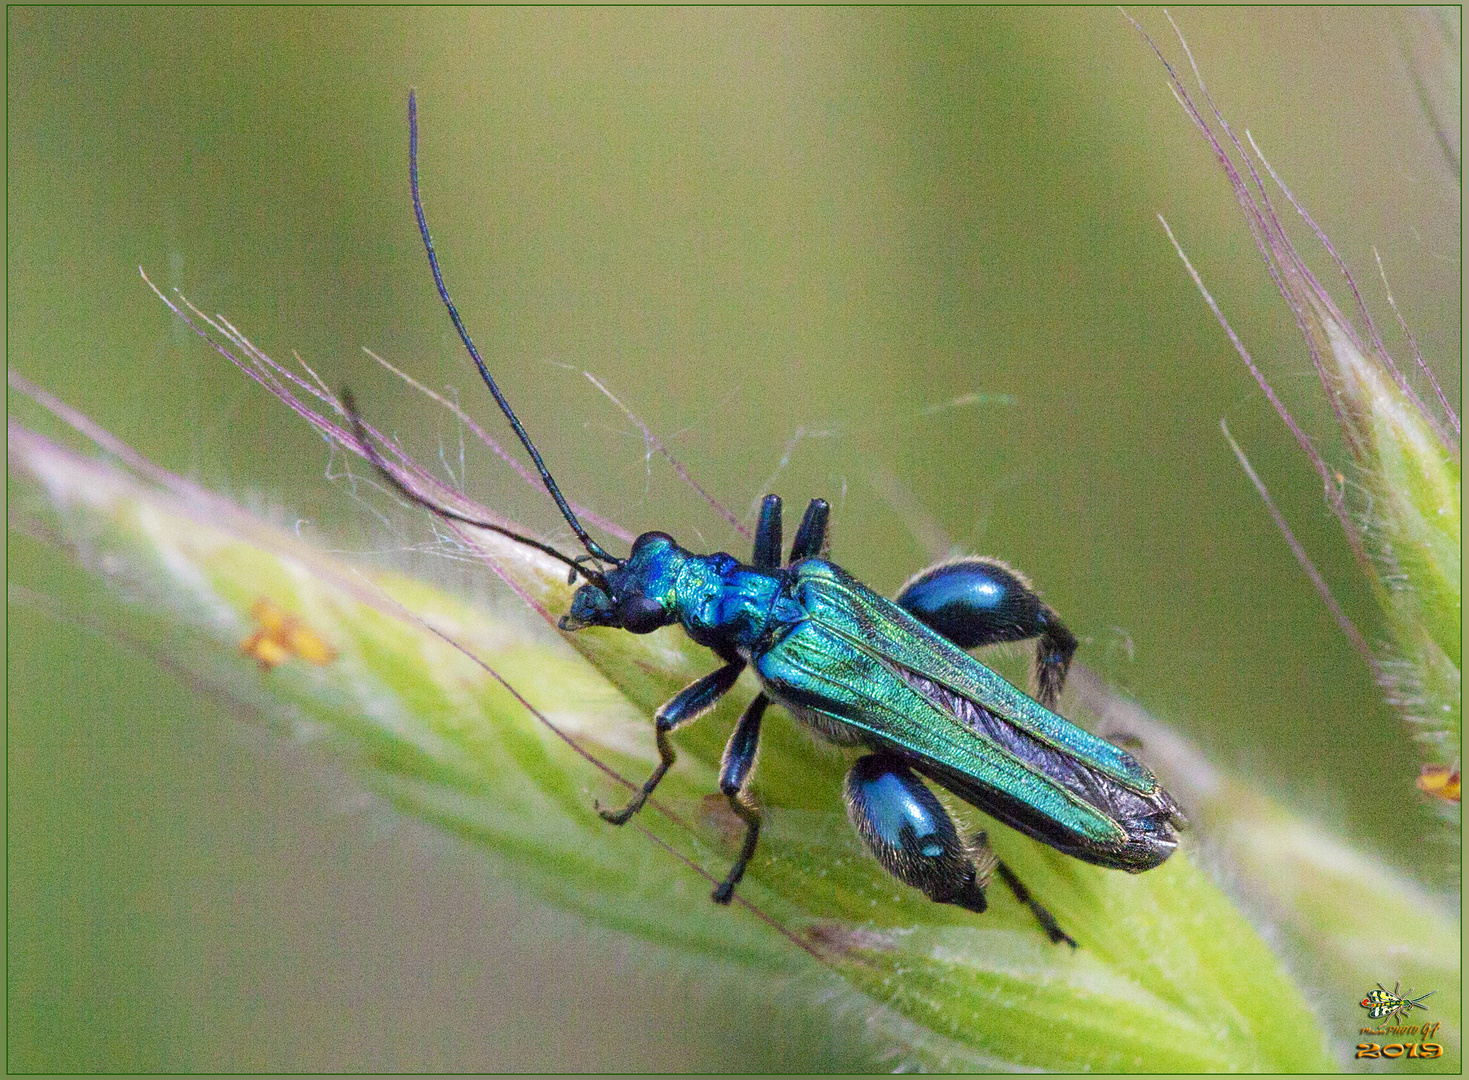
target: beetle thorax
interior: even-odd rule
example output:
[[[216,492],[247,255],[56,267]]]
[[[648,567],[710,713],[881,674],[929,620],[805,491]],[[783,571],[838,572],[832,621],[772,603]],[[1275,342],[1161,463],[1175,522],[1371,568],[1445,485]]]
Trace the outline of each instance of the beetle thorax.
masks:
[[[720,552],[707,556],[688,556],[680,568],[676,588],[675,601],[679,619],[689,636],[698,643],[713,647],[723,645],[736,650],[750,649],[765,635],[773,604],[782,589],[783,575],[743,566],[729,554]]]

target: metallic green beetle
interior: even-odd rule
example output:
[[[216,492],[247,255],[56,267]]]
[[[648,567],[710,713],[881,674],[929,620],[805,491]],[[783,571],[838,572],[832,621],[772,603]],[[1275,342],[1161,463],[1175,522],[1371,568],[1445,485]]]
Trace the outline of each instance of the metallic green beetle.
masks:
[[[371,445],[346,392],[342,394],[363,449],[386,480],[404,496],[444,516],[496,531],[560,559],[584,580],[560,624],[565,631],[600,625],[642,634],[676,623],[724,664],[684,689],[654,714],[660,764],[627,806],[601,815],[617,825],[633,817],[676,759],[668,734],[709,711],[749,665],[763,686],[739,720],[724,752],[719,786],[747,827],[742,851],[712,899],[727,905],[757,846],[762,816],[747,792],[765,709],[774,700],[829,741],[869,750],[850,769],[843,787],[849,818],[874,854],[893,875],[935,900],[983,913],[990,876],[995,871],[1033,911],[1053,942],[1075,943],[978,836],[964,841],[922,775],[999,820],[1064,853],[1096,865],[1138,872],[1158,866],[1172,853],[1183,815],[1149,770],[1125,751],[1077,727],[1053,711],[1077,642],[1021,576],[995,560],[971,558],[933,566],[908,582],[894,602],[875,594],[827,558],[828,504],[812,500],[783,564],[780,498],[766,496],[748,565],[725,553],[694,555],[661,531],[642,534],[624,560],[610,554],[585,531],[474,346],[444,286],[418,194],[416,107],[410,95],[410,176],[415,212],[439,293],[479,371],[587,554],[573,558],[539,541],[434,504],[405,486]],[[1037,701],[967,654],[967,647],[1037,638]]]

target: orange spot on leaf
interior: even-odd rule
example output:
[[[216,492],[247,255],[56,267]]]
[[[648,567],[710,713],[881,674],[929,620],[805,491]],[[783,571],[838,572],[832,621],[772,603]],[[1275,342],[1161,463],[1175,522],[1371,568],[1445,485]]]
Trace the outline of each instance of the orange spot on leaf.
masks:
[[[1458,766],[1432,765],[1424,765],[1416,781],[1419,791],[1448,802],[1460,802],[1461,798],[1460,790],[1461,786],[1460,770]]]
[[[270,599],[262,597],[251,607],[251,616],[261,627],[241,644],[241,652],[256,659],[263,672],[268,672],[291,658],[296,657],[318,666],[326,666],[336,659],[338,653],[323,638],[306,626],[296,617],[288,614]]]

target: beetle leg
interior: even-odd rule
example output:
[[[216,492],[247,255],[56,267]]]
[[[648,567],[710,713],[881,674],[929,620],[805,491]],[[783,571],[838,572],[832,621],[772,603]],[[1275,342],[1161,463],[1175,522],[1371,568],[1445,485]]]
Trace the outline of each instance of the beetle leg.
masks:
[[[899,592],[894,602],[934,630],[966,650],[996,643],[1038,638],[1034,669],[1037,701],[1054,710],[1078,642],[1052,609],[1045,604],[1023,576],[995,558],[968,557],[930,567],[911,578]]]
[[[730,904],[735,887],[741,880],[757,846],[761,823],[761,813],[745,790],[756,761],[761,721],[770,700],[762,691],[756,695],[741,717],[724,750],[720,778],[720,790],[727,798],[732,809],[747,825],[741,852],[724,880],[713,890],[712,899],[719,904]]]
[[[830,508],[828,503],[821,499],[813,499],[807,508],[792,544],[790,563],[812,556],[825,556],[829,550],[828,522]]]
[[[759,569],[778,569],[781,563],[782,528],[781,517],[782,502],[779,496],[772,494],[766,496],[763,500],[755,535],[752,565]]]
[[[1062,930],[1052,914],[1042,905],[1032,897],[1029,891],[1008,866],[1001,861],[997,861],[995,865],[996,871],[1009,887],[1019,901],[1030,909],[1053,944],[1064,942],[1068,944],[1074,949],[1078,947],[1077,942]]]
[[[1037,687],[1037,700],[1049,709],[1055,710],[1071,662],[1078,643],[1076,638],[1060,621],[1053,610],[1047,606],[1044,610],[1048,617],[1048,627],[1039,637],[1034,665],[1034,675]]]
[[[598,813],[609,823],[622,825],[638,812],[676,759],[676,753],[667,738],[670,732],[706,713],[732,686],[745,666],[744,660],[731,662],[689,685],[661,707],[655,715],[656,741],[660,756],[660,763],[639,791],[621,810],[613,811],[597,807]]]
[[[935,902],[951,903],[981,914],[987,909],[985,890],[993,858],[977,860],[959,837],[951,819],[935,795],[897,754],[879,753],[860,758],[845,776],[844,791],[850,821],[885,868],[902,882],[920,889]]]

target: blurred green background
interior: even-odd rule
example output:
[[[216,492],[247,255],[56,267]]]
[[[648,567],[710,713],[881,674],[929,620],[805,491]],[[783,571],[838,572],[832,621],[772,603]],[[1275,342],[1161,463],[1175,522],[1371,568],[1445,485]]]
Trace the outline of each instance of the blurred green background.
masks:
[[[491,431],[506,435],[439,307],[411,218],[406,181],[406,89],[419,87],[426,208],[459,309],[566,490],[635,531],[661,527],[697,548],[747,545],[643,445],[642,434],[580,374],[589,370],[660,434],[706,488],[743,516],[769,485],[796,510],[818,494],[833,501],[836,558],[887,593],[931,559],[929,534],[1022,566],[1083,640],[1080,658],[1260,786],[1434,887],[1458,880],[1458,861],[1412,787],[1419,760],[1219,436],[1224,416],[1346,608],[1372,636],[1375,610],[1311,472],[1198,296],[1154,216],[1162,212],[1282,397],[1339,466],[1346,462],[1296,326],[1266,274],[1229,189],[1145,44],[1115,10],[462,10],[8,9],[8,363],[157,460],[361,560],[408,567],[490,599],[489,575],[412,553],[427,524],[352,494],[318,438],[175,321],[137,277],[137,267],[234,323],[277,360],[295,351],[419,455],[458,466],[459,431],[359,351],[366,345],[434,387],[452,386]],[[503,881],[483,853],[391,812],[328,754],[193,688],[119,633],[88,633],[73,622],[106,607],[63,553],[12,530],[8,552],[9,1065],[11,1069],[882,1069],[858,1015],[812,1022],[806,985],[754,989],[544,907]],[[1410,359],[1375,277],[1375,243],[1410,326],[1454,401],[1459,398],[1459,187],[1429,117],[1458,122],[1458,15],[1363,9],[1175,11],[1223,112],[1256,139],[1353,268],[1397,358]],[[466,486],[483,502],[560,537],[553,508],[489,455],[469,449]],[[1183,58],[1158,10],[1135,12],[1175,59]],[[48,430],[34,408],[11,397],[11,412]],[[108,625],[129,625],[123,596]]]

